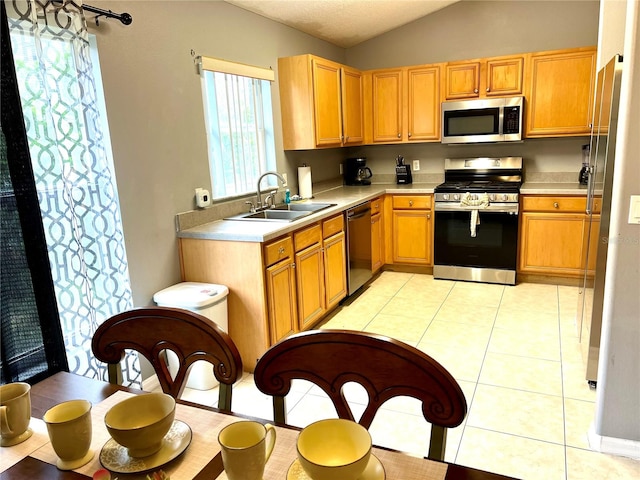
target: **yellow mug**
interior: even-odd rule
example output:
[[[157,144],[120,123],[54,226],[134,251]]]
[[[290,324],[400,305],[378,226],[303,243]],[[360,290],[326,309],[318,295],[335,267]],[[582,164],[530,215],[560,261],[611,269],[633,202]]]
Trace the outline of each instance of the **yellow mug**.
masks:
[[[4,447],[18,444],[30,438],[33,432],[29,427],[31,415],[30,385],[22,382],[15,382],[0,386],[0,445]]]
[[[56,465],[60,470],[71,470],[81,467],[93,459],[94,453],[90,448],[92,437],[91,403],[86,400],[70,400],[56,405],[44,413],[43,418],[46,425],[51,443],[58,458]]]
[[[219,433],[218,438],[221,448],[224,469],[229,480],[262,480],[266,463],[270,457],[276,441],[276,431],[274,426],[270,424],[265,425],[254,421],[237,421],[223,428]]]

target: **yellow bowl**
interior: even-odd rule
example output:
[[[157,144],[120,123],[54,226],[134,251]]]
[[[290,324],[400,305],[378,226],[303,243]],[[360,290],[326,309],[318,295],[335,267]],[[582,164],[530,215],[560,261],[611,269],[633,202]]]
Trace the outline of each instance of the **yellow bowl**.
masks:
[[[341,419],[329,419],[312,423],[301,431],[297,440],[297,452],[299,461],[304,470],[312,480],[356,480],[365,469],[370,459],[372,443],[370,434],[364,427],[352,421]]]
[[[160,393],[150,393],[135,396],[127,399],[113,406],[106,414],[104,419],[107,430],[114,440],[121,445],[127,448],[131,457],[144,457],[154,454],[161,448],[163,439],[174,422],[176,400],[168,394]]]

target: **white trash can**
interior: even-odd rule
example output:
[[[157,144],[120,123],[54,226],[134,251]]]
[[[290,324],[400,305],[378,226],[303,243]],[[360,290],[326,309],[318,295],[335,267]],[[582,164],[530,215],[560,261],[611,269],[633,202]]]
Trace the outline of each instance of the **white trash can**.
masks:
[[[153,297],[154,302],[159,306],[180,308],[194,312],[204,316],[220,327],[223,331],[228,332],[227,298],[229,291],[226,286],[214,284],[194,282],[182,282],[157,292]],[[201,390],[208,390],[214,388],[218,383],[213,373],[213,366],[207,361],[198,361],[193,364],[187,380],[186,387]],[[178,369],[178,358],[173,352],[168,351],[168,363],[170,374],[175,375]]]

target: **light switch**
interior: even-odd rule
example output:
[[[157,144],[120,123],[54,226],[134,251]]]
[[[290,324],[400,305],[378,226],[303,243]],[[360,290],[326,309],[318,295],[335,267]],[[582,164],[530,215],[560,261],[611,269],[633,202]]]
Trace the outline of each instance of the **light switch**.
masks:
[[[631,195],[630,198],[629,219],[628,222],[630,224],[640,224],[640,195]]]

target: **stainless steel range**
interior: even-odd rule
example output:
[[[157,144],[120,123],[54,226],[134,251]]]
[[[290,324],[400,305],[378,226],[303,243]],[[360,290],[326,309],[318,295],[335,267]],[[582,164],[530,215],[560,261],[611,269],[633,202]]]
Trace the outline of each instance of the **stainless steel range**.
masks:
[[[516,280],[517,247],[518,237],[519,192],[522,182],[523,162],[522,157],[504,157],[500,158],[466,158],[445,160],[445,182],[435,188],[434,254],[434,278],[494,283],[514,285]]]

